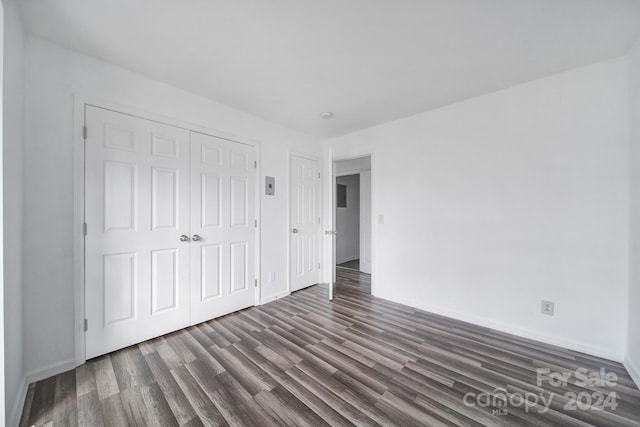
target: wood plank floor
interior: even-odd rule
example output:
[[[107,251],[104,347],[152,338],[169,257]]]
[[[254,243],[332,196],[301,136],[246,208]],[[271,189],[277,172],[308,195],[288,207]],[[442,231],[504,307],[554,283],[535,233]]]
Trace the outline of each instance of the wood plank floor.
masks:
[[[192,426],[215,425],[263,426],[276,425],[307,426],[387,425],[410,426],[466,425],[471,426],[584,426],[589,425],[640,426],[640,393],[621,364],[524,339],[370,297],[368,275],[341,269],[334,303],[326,301],[327,286],[316,285],[275,302],[229,315],[88,361],[76,369],[29,386],[20,426]],[[581,369],[617,375],[616,385],[583,384],[574,374],[563,387],[545,381],[538,387],[536,371],[547,367],[549,375]],[[617,408],[586,408],[587,403],[615,391]],[[533,405],[534,397],[552,400],[548,411],[543,411],[544,404]],[[580,409],[572,410],[569,392],[581,399]],[[486,400],[489,395],[506,396],[506,405],[501,399]],[[516,397],[527,396],[531,404],[528,408]]]
[[[354,260],[348,261],[337,265],[340,267],[359,271],[360,269],[360,263],[358,258]]]

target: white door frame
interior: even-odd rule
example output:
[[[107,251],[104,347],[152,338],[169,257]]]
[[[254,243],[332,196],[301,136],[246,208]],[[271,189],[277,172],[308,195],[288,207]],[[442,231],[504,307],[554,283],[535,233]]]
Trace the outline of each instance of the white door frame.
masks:
[[[5,324],[4,320],[5,306],[4,292],[5,288],[4,275],[4,261],[0,267],[0,342],[2,343],[0,350],[0,399],[2,399],[0,405],[0,420],[7,423],[8,418],[14,418],[13,412],[9,412],[9,417],[6,417],[8,411],[12,411],[13,408],[5,406],[5,333]],[[3,31],[0,35],[0,68],[0,81],[4,82],[3,72],[4,68],[3,63],[6,60],[4,54],[4,33],[5,29],[4,22],[4,6],[0,3],[0,31]],[[0,136],[0,186],[0,198],[4,199],[4,162],[3,150],[4,144],[3,136]],[[4,205],[0,207],[0,243],[3,245],[0,248],[0,258],[4,259],[4,244],[5,240],[4,233]],[[21,401],[20,391],[18,391],[18,396],[11,399],[10,402],[16,404]],[[4,136],[4,122],[0,118],[0,131]],[[4,97],[3,88],[0,88],[0,101],[4,101]],[[4,117],[3,110],[3,106],[0,106],[0,117]],[[10,302],[15,304],[15,301]]]
[[[83,127],[85,122],[85,106],[89,105],[184,129],[209,135],[254,147],[257,161],[255,190],[255,216],[258,220],[258,224],[255,230],[255,275],[259,285],[255,289],[254,305],[258,305],[261,285],[259,280],[261,276],[260,265],[260,229],[261,225],[260,206],[260,180],[261,172],[260,142],[203,126],[180,120],[161,113],[148,111],[90,95],[79,93],[74,93],[74,117],[73,121],[74,137],[74,238],[74,323],[75,363],[77,367],[86,362],[86,350],[84,326],[85,312],[85,262],[84,225],[85,215],[84,209],[85,201],[85,159]]]
[[[323,181],[329,184],[328,194],[328,198],[331,204],[331,213],[327,219],[328,230],[336,230],[336,202],[335,189],[337,176],[359,174],[362,170],[356,170],[338,174],[334,174],[334,162],[347,160],[351,160],[366,157],[371,157],[371,252],[372,263],[371,276],[371,294],[375,294],[376,275],[375,272],[375,247],[377,222],[374,217],[374,212],[376,212],[375,171],[375,152],[371,149],[351,152],[347,155],[335,155],[334,151],[329,149],[328,162],[328,169],[331,175]],[[333,299],[334,288],[336,277],[336,255],[335,238],[332,238],[332,246],[329,258],[331,273],[331,282],[329,288],[329,300]]]
[[[319,254],[323,254],[324,249],[322,235],[323,211],[323,199],[322,158],[318,156],[306,153],[289,150],[287,150],[288,157],[287,160],[288,165],[287,184],[287,196],[286,200],[287,218],[287,262],[286,260],[287,276],[286,280],[287,286],[287,295],[291,293],[291,242],[290,235],[292,227],[291,218],[291,201],[292,191],[291,187],[292,181],[292,156],[300,157],[318,162],[319,169],[321,176],[319,186],[319,201],[320,205],[318,209],[320,215],[321,221],[318,228],[319,250]],[[323,274],[322,275],[323,270],[321,267],[319,274],[320,280],[322,280]]]

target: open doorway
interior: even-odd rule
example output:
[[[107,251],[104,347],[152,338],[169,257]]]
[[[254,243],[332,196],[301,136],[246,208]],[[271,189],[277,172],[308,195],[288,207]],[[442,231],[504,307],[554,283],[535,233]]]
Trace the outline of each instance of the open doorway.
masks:
[[[370,294],[371,270],[371,255],[372,251],[371,230],[372,207],[371,200],[371,157],[367,156],[353,159],[333,161],[333,170],[335,187],[334,208],[335,245],[336,293],[352,288],[355,284],[362,284],[362,291]]]
[[[353,270],[360,271],[360,174],[350,174],[352,175],[336,176],[336,229],[337,233],[336,238],[336,266]]]

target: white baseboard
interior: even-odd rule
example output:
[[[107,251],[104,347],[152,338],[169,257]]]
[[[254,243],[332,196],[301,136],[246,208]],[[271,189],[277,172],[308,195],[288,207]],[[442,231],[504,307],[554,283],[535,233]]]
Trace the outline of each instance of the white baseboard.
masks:
[[[631,360],[628,354],[624,361],[624,365],[628,372],[638,388],[640,388],[640,367]]]
[[[74,359],[70,359],[61,362],[55,363],[37,370],[31,371],[23,376],[14,402],[9,415],[9,426],[18,426],[20,421],[26,398],[27,391],[29,384],[51,377],[75,368],[77,364]]]
[[[26,373],[26,379],[27,385],[59,374],[75,368],[77,365],[75,359],[70,359],[49,365],[37,370]]]
[[[22,415],[22,412],[26,398],[28,384],[26,379],[23,375],[13,404],[11,407],[8,420],[8,426],[18,426]]]
[[[355,256],[340,259],[336,259],[336,264],[339,264],[347,262],[352,261],[359,259],[359,255]]]
[[[393,302],[416,308],[431,313],[443,316],[514,335],[567,349],[584,353],[609,360],[622,363],[624,359],[624,355],[614,352],[607,348],[594,346],[590,344],[575,341],[561,337],[543,334],[488,319],[459,312],[441,307],[419,304],[412,300],[405,300],[376,295],[375,296]]]
[[[286,291],[272,296],[265,297],[260,299],[260,305],[266,304],[290,295],[290,292]]]

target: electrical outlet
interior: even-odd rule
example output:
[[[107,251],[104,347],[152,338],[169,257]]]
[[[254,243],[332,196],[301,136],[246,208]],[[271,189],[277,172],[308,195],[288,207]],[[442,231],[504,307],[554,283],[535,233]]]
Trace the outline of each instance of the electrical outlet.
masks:
[[[552,316],[554,315],[554,302],[542,300],[541,305],[541,313],[544,314]]]

